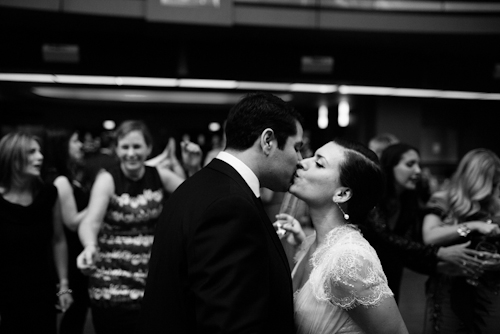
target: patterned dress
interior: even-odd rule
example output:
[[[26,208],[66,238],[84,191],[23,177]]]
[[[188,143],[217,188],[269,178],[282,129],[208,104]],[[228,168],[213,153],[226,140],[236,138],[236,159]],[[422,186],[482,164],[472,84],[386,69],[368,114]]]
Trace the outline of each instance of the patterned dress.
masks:
[[[153,238],[154,229],[159,216],[162,211],[165,197],[162,183],[156,168],[146,166],[145,175],[139,180],[134,181],[126,177],[119,167],[110,170],[115,186],[115,193],[112,197],[108,206],[102,226],[97,238],[98,250],[97,254],[96,267],[90,278],[89,292],[92,303],[101,308],[121,308],[139,311],[144,292],[147,269]]]
[[[344,225],[333,229],[327,235],[326,241],[316,249],[311,258],[312,270],[308,280],[301,289],[294,293],[295,317],[299,334],[322,334],[337,333],[364,334],[363,330],[356,324],[346,311],[360,305],[375,307],[384,299],[394,295],[388,286],[381,264],[375,251],[361,234],[357,228],[352,225]],[[307,238],[297,256],[297,264],[292,273],[292,278],[300,277],[308,251],[316,237],[313,233]]]

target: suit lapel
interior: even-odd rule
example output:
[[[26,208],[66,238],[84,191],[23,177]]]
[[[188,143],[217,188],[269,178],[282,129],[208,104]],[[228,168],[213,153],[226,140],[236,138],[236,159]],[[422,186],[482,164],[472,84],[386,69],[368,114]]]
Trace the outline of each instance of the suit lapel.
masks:
[[[215,169],[227,175],[231,178],[250,196],[251,196],[255,204],[259,211],[261,217],[261,221],[270,237],[275,247],[279,254],[282,261],[288,272],[290,272],[289,263],[280,240],[267,214],[264,209],[261,199],[257,198],[243,178],[241,176],[233,167],[219,159],[213,159],[206,167]]]

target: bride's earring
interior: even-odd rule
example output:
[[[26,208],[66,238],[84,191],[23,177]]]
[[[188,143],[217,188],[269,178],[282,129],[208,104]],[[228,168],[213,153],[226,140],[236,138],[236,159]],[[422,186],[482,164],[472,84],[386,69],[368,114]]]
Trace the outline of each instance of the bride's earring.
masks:
[[[350,217],[349,216],[347,213],[345,213],[338,202],[335,202],[340,210],[343,214],[344,219],[347,221],[348,221]]]

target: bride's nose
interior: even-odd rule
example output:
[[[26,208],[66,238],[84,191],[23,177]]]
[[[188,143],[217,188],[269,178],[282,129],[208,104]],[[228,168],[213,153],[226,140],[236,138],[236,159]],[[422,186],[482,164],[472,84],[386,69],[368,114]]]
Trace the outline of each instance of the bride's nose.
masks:
[[[308,159],[304,159],[300,160],[297,164],[297,169],[305,169],[305,160],[306,160]]]

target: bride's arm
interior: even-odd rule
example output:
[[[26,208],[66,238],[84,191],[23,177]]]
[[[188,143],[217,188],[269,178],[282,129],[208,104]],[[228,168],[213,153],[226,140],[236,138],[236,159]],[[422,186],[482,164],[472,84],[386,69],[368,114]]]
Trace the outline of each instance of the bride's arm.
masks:
[[[397,305],[393,297],[386,297],[376,306],[369,306],[359,305],[352,309],[347,311],[349,315],[364,332],[372,334],[406,334],[408,331],[400,313]]]

